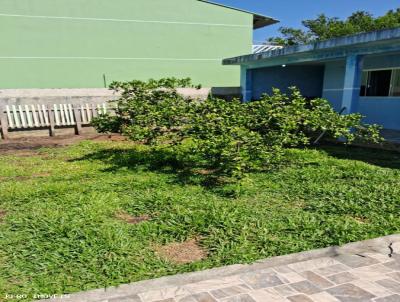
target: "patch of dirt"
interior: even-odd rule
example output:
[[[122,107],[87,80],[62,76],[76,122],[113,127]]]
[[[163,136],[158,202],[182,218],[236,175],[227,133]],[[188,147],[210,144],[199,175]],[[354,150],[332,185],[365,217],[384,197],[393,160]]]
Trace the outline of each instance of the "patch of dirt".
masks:
[[[18,176],[14,177],[14,180],[19,181],[23,181],[28,180],[31,178],[28,176]]]
[[[357,223],[362,224],[368,223],[368,219],[361,217],[355,217],[351,216],[350,218],[356,221]]]
[[[11,155],[17,157],[28,157],[40,155],[38,151],[30,150],[22,150],[18,149],[14,150],[4,150],[3,152],[0,145],[0,155]]]
[[[32,175],[33,178],[41,178],[50,177],[51,175],[51,173],[43,172],[41,173],[37,173]]]
[[[146,215],[136,216],[132,216],[125,212],[119,212],[115,214],[115,217],[120,220],[124,221],[129,224],[137,224],[150,220],[150,216]]]
[[[4,210],[1,210],[0,208],[0,223],[2,223],[4,219],[4,218],[7,214],[8,213]]]
[[[197,170],[194,172],[200,175],[212,175],[214,174],[219,170],[215,169],[199,169],[201,170]]]
[[[106,135],[99,136],[91,140],[96,141],[117,141],[115,142],[122,141],[128,141],[128,138],[125,137],[121,135],[115,134],[110,136]]]
[[[42,172],[44,173],[38,173],[28,176],[17,176],[13,178],[18,181],[23,181],[32,179],[37,178],[43,178],[51,176],[51,175],[52,174],[48,173]]]
[[[207,258],[207,253],[204,249],[200,247],[196,239],[192,239],[181,243],[173,243],[162,246],[155,247],[155,252],[160,256],[174,263],[179,264],[186,264],[195,262]]]
[[[85,135],[75,135],[48,137],[36,137],[18,138],[7,140],[0,140],[0,155],[11,155],[25,157],[36,155],[40,152],[36,151],[41,148],[55,148],[68,146],[79,142],[84,140],[105,141],[123,141],[127,139],[119,135],[115,135],[111,136],[100,134],[87,134]]]

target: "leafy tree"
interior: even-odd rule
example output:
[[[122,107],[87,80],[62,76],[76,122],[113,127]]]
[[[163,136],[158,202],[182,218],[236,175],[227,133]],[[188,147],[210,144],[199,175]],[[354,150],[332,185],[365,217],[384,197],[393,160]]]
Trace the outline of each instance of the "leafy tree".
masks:
[[[376,18],[370,13],[363,11],[357,11],[345,20],[341,20],[338,18],[332,18],[328,17],[324,14],[319,15],[316,19],[304,20],[301,24],[306,28],[305,30],[286,27],[281,27],[280,29],[281,37],[274,37],[269,39],[269,41],[285,46],[304,44],[348,35],[377,30],[393,28],[400,26],[400,7],[396,10],[390,10],[384,15]]]
[[[229,101],[211,98],[202,101],[184,97],[178,94],[175,88],[179,81],[162,79],[164,80],[146,82],[136,81],[125,83],[113,83],[112,87],[123,94],[117,102],[115,115],[103,115],[92,122],[99,132],[119,132],[133,140],[158,148],[169,148],[172,154],[176,155],[175,161],[186,167],[206,169],[217,175],[241,178],[249,171],[269,169],[280,163],[286,148],[309,145],[315,137],[324,131],[331,137],[336,138],[343,137],[349,144],[356,139],[379,141],[378,126],[362,126],[360,114],[341,115],[334,111],[328,102],[322,99],[307,100],[293,87],[289,96],[276,89],[271,96],[265,95],[258,101],[243,104],[238,100]]]

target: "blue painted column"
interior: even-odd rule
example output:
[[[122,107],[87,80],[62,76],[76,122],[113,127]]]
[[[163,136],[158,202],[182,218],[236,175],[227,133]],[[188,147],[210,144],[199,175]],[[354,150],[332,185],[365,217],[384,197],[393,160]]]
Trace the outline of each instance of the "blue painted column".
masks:
[[[342,108],[346,107],[344,113],[349,114],[357,112],[360,95],[361,82],[364,56],[360,55],[349,55],[346,59],[345,77],[344,84],[342,103]]]
[[[241,68],[241,91],[243,99],[241,100],[244,102],[248,102],[252,100],[252,96],[253,92],[252,87],[252,70],[247,67],[242,65]]]

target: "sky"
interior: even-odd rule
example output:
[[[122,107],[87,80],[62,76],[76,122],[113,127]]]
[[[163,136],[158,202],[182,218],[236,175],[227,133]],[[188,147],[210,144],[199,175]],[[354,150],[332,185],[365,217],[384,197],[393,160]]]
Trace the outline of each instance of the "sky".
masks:
[[[301,21],[307,19],[312,19],[316,18],[318,14],[324,13],[330,17],[346,18],[355,11],[360,10],[364,10],[369,12],[376,16],[383,15],[389,10],[399,8],[400,4],[400,0],[212,0],[215,2],[243,9],[273,17],[281,21],[279,24],[256,30],[254,33],[254,41],[263,42],[266,38],[278,35],[278,30],[280,26],[301,28]]]

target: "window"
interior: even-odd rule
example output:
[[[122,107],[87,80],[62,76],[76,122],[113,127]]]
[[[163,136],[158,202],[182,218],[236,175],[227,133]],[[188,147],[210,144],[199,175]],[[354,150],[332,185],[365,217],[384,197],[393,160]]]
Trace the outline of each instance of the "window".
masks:
[[[360,96],[376,96],[381,97],[396,96],[400,96],[400,69],[387,69],[383,70],[376,70],[364,71],[362,74],[361,87]]]
[[[392,87],[391,94],[393,96],[400,96],[400,69],[397,69],[393,71],[392,83]]]

